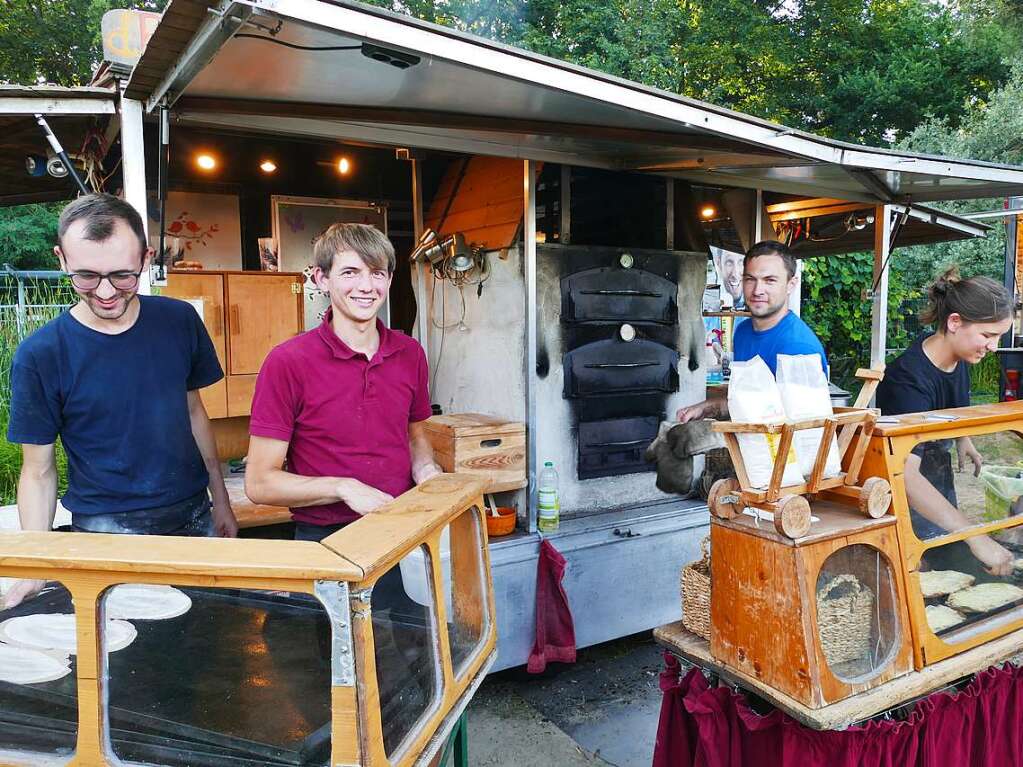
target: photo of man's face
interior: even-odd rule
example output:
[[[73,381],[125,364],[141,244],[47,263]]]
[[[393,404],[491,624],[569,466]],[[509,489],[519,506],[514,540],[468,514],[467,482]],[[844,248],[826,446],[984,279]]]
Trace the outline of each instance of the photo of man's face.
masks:
[[[740,309],[744,307],[744,302],[742,286],[744,254],[716,248],[712,248],[712,252],[723,299],[727,293],[733,308]]]

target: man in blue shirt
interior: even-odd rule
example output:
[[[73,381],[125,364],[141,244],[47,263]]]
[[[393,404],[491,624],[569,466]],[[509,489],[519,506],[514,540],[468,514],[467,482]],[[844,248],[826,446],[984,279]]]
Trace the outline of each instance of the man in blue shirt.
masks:
[[[819,354],[826,374],[829,368],[822,344],[806,323],[788,308],[789,297],[796,286],[796,260],[787,246],[776,241],[764,241],[754,245],[745,256],[743,274],[743,295],[752,318],[736,327],[733,340],[734,360],[741,362],[760,356],[775,374],[778,354],[796,355]],[[721,396],[708,399],[677,411],[677,420],[682,423],[701,418],[728,418],[727,398]]]
[[[8,441],[22,444],[23,461],[17,497],[22,529],[45,531],[52,528],[57,498],[56,440],[59,436],[68,458],[68,489],[62,504],[72,512],[72,529],[90,532],[236,536],[237,526],[220,470],[211,426],[198,391],[224,377],[200,316],[189,304],[169,298],[137,295],[139,278],[151,257],[140,216],[128,203],[110,195],[86,195],[67,206],[59,218],[56,254],[80,299],[76,305],[26,338],[16,350],[11,370],[11,396]],[[26,580],[12,586],[1,608],[12,607],[42,589],[43,582]]]

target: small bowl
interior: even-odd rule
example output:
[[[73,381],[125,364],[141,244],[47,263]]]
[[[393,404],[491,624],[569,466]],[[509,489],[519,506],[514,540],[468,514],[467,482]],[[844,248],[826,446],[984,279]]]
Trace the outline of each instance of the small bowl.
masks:
[[[488,537],[492,538],[507,535],[514,531],[516,522],[516,507],[495,507],[499,516],[494,517],[489,508],[484,508],[488,533]]]

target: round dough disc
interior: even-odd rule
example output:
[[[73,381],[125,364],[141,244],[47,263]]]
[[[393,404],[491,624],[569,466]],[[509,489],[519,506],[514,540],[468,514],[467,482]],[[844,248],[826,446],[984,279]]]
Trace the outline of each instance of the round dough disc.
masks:
[[[0,624],[0,641],[13,645],[32,649],[53,650],[67,654],[76,654],[77,644],[75,616],[67,614],[37,614],[12,618]],[[104,647],[108,653],[123,649],[131,644],[138,634],[132,624],[122,620],[107,620],[104,632]]]
[[[180,590],[170,586],[141,584],[121,584],[109,590],[104,599],[104,613],[108,619],[145,620],[162,620],[177,617],[187,612],[192,606],[191,598]]]
[[[53,655],[37,650],[0,643],[0,681],[17,684],[36,684],[58,680],[70,673],[71,669],[67,656],[62,659]]]

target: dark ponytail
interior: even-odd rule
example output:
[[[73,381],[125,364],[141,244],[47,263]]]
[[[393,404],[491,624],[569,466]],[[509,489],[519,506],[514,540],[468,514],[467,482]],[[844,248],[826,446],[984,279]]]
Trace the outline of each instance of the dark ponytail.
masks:
[[[929,304],[920,317],[922,323],[934,325],[936,331],[943,334],[946,330],[948,317],[952,314],[959,314],[964,323],[985,323],[1002,321],[1012,316],[1012,301],[1005,287],[992,279],[982,276],[977,276],[966,279],[960,277],[957,266],[953,266],[931,283],[928,290]]]

